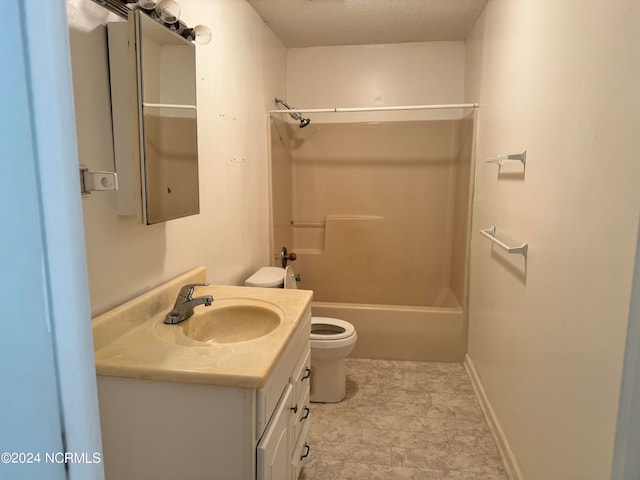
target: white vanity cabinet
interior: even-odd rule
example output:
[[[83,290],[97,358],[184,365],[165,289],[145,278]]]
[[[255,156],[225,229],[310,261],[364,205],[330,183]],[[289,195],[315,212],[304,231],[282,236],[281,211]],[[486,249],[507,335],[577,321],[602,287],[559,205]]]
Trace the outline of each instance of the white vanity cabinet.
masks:
[[[257,480],[297,479],[304,459],[308,457],[310,451],[310,447],[307,442],[310,414],[309,398],[310,388],[310,347],[308,339],[295,367],[289,374],[288,383],[275,411],[270,420],[268,426],[257,447]]]
[[[137,379],[98,375],[98,383],[105,472],[107,480],[179,479],[244,480],[294,480],[298,477],[303,460],[308,453],[309,408],[310,312],[308,308],[262,389]],[[171,358],[158,358],[158,362],[170,362]]]
[[[297,338],[298,346],[295,341],[290,344],[291,351],[285,353],[264,389],[259,392],[258,402],[259,406],[258,433],[263,425],[267,426],[257,446],[257,480],[266,480],[297,479],[304,458],[308,456],[310,448],[306,441],[308,432],[310,410],[309,406],[310,378],[310,311],[304,323],[305,335]],[[278,406],[271,408],[274,403]]]
[[[309,456],[311,448],[307,442],[310,420],[310,377],[311,373],[310,362],[310,349],[309,349],[296,368],[292,382],[294,386],[294,405],[293,410],[294,414],[292,431],[293,451],[292,466],[293,470],[292,475],[292,479],[297,479],[304,460]]]

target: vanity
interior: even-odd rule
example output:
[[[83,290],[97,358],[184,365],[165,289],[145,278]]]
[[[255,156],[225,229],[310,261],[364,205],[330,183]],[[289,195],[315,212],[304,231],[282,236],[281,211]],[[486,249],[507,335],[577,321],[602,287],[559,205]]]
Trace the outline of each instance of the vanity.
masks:
[[[176,325],[168,325],[163,322],[182,286],[205,282],[206,272],[200,267],[93,319],[93,328],[105,471],[106,479],[140,479],[295,480],[311,449],[307,441],[310,417],[309,402],[311,291],[227,286],[197,287],[195,295],[211,295],[215,299],[210,307],[198,306],[190,319]]]

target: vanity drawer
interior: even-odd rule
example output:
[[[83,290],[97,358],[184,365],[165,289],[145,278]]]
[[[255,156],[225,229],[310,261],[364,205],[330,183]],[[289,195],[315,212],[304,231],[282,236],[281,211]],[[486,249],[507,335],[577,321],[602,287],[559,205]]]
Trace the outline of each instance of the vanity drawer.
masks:
[[[295,411],[295,415],[293,420],[292,436],[294,443],[298,441],[301,434],[310,422],[310,390],[308,384],[306,390],[303,395],[301,401],[296,401],[294,405]]]
[[[310,344],[309,341],[305,354],[303,354],[295,369],[291,378],[291,382],[294,387],[294,402],[302,402],[305,392],[309,389],[311,372],[310,365]]]

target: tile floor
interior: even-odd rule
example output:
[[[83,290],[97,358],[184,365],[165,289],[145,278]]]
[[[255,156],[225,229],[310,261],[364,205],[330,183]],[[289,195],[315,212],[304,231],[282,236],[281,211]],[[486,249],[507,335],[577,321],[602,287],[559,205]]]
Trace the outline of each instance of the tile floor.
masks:
[[[393,480],[397,479],[426,480],[508,480],[495,444],[473,392],[469,377],[461,364],[432,363],[358,359],[347,359],[347,398],[339,404],[312,404],[312,421],[309,439],[311,455],[300,476],[299,480]]]

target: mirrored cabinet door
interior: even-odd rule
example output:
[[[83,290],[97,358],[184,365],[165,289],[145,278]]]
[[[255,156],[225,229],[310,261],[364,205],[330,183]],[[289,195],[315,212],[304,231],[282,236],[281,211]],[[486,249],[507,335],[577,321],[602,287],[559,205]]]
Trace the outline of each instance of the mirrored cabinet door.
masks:
[[[138,69],[137,76],[141,133],[141,165],[144,171],[143,212],[146,216],[146,223],[151,224],[199,213],[197,130],[196,90],[195,73],[195,47],[192,43],[177,35],[139,11],[133,11],[130,16],[136,23],[135,41]]]
[[[119,210],[122,215],[138,214],[143,224],[152,224],[199,213],[198,151],[197,146],[197,108],[195,70],[195,45],[156,22],[140,11],[131,11],[127,25],[109,24],[109,41],[112,83],[112,102],[114,118],[114,140],[116,155],[116,168],[121,179],[124,171],[131,185],[119,194]],[[112,48],[122,50],[122,45],[127,45],[128,62],[121,59],[123,52],[112,52]],[[124,79],[123,70],[128,78]]]

